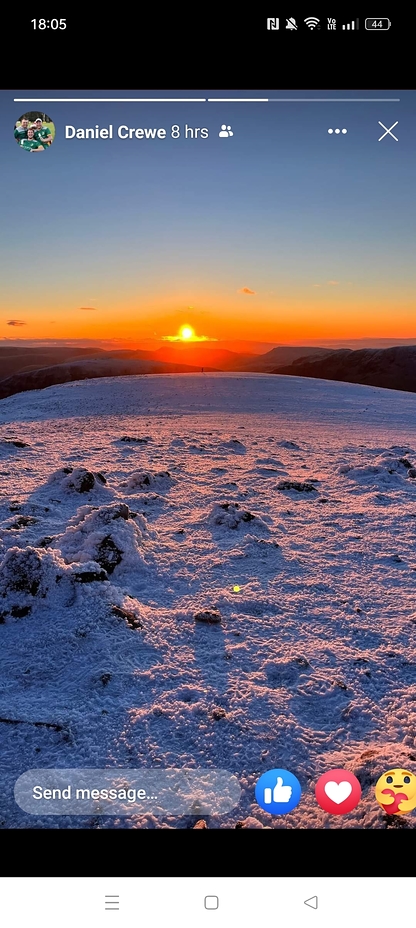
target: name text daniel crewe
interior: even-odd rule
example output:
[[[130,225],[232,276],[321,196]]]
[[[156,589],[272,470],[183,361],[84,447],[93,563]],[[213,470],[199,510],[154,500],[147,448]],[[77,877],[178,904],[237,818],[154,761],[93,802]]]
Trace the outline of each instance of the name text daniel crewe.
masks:
[[[182,134],[186,138],[208,138],[209,133],[207,128],[172,125],[169,129],[163,128],[139,128],[122,125],[115,127],[111,124],[105,127],[100,127],[98,124],[93,127],[77,127],[70,125],[65,125],[65,139],[111,139],[116,138],[123,139],[164,139],[168,137],[175,138],[179,138]]]

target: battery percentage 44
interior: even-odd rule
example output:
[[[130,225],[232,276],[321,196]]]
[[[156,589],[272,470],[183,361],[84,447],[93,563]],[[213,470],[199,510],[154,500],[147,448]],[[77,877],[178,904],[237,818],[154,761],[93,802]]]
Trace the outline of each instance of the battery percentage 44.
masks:
[[[365,21],[365,29],[373,31],[384,31],[389,29],[391,25],[391,21],[387,18],[366,18]]]

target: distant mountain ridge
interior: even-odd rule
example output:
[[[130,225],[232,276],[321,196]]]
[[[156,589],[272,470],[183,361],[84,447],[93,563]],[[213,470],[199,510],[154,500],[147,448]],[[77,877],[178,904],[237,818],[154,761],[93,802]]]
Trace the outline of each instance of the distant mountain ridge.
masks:
[[[349,349],[342,349],[334,351],[323,357],[317,358],[298,358],[290,366],[279,366],[274,369],[274,373],[296,376],[309,377],[375,386],[411,392],[416,392],[416,345],[377,349],[362,349],[354,351]]]
[[[234,351],[221,347],[208,347],[203,343],[167,343],[152,351],[141,349],[118,349],[106,350],[98,348],[52,347],[0,347],[0,381],[17,373],[39,370],[66,362],[71,363],[77,360],[139,359],[149,361],[173,363],[196,367],[208,367],[223,370],[250,370],[254,371],[271,370],[278,364],[288,364],[297,358],[325,354],[330,350],[326,348],[278,346],[262,354]]]
[[[166,373],[217,372],[267,373],[357,383],[416,393],[416,345],[385,348],[353,350],[349,348],[333,349],[314,347],[279,346],[261,355],[239,354],[226,349],[208,348],[195,342],[191,345],[165,345],[153,352],[137,349],[125,349],[117,350],[56,348],[52,349],[34,348],[17,349],[0,347],[0,400],[16,393],[39,389],[58,384],[94,378]],[[50,359],[59,363],[45,363]]]
[[[41,348],[13,346],[7,347],[0,346],[0,381],[7,377],[22,371],[37,370],[41,368],[58,364],[77,358],[98,357],[106,353],[101,349],[62,347],[47,347]]]

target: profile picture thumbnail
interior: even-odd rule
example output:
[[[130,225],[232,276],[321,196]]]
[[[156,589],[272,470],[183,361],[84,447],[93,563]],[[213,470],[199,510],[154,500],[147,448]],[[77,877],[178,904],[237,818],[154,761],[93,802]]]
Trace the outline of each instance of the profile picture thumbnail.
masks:
[[[16,122],[14,128],[14,137],[19,147],[29,152],[34,153],[42,152],[50,148],[55,138],[55,127],[53,122],[47,114],[39,111],[31,111],[22,115]]]

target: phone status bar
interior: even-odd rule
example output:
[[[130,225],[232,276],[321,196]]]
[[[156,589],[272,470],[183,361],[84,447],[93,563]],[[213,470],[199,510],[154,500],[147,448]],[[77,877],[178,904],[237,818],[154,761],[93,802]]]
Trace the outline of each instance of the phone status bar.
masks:
[[[357,18],[345,21],[332,17],[328,17],[321,19],[313,16],[309,16],[303,19],[297,19],[294,17],[286,18],[268,17],[266,23],[268,31],[288,31],[292,32],[301,31],[327,31],[356,32],[363,27],[367,31],[385,31],[389,30],[391,26],[391,22],[389,18],[368,18],[361,20]]]

